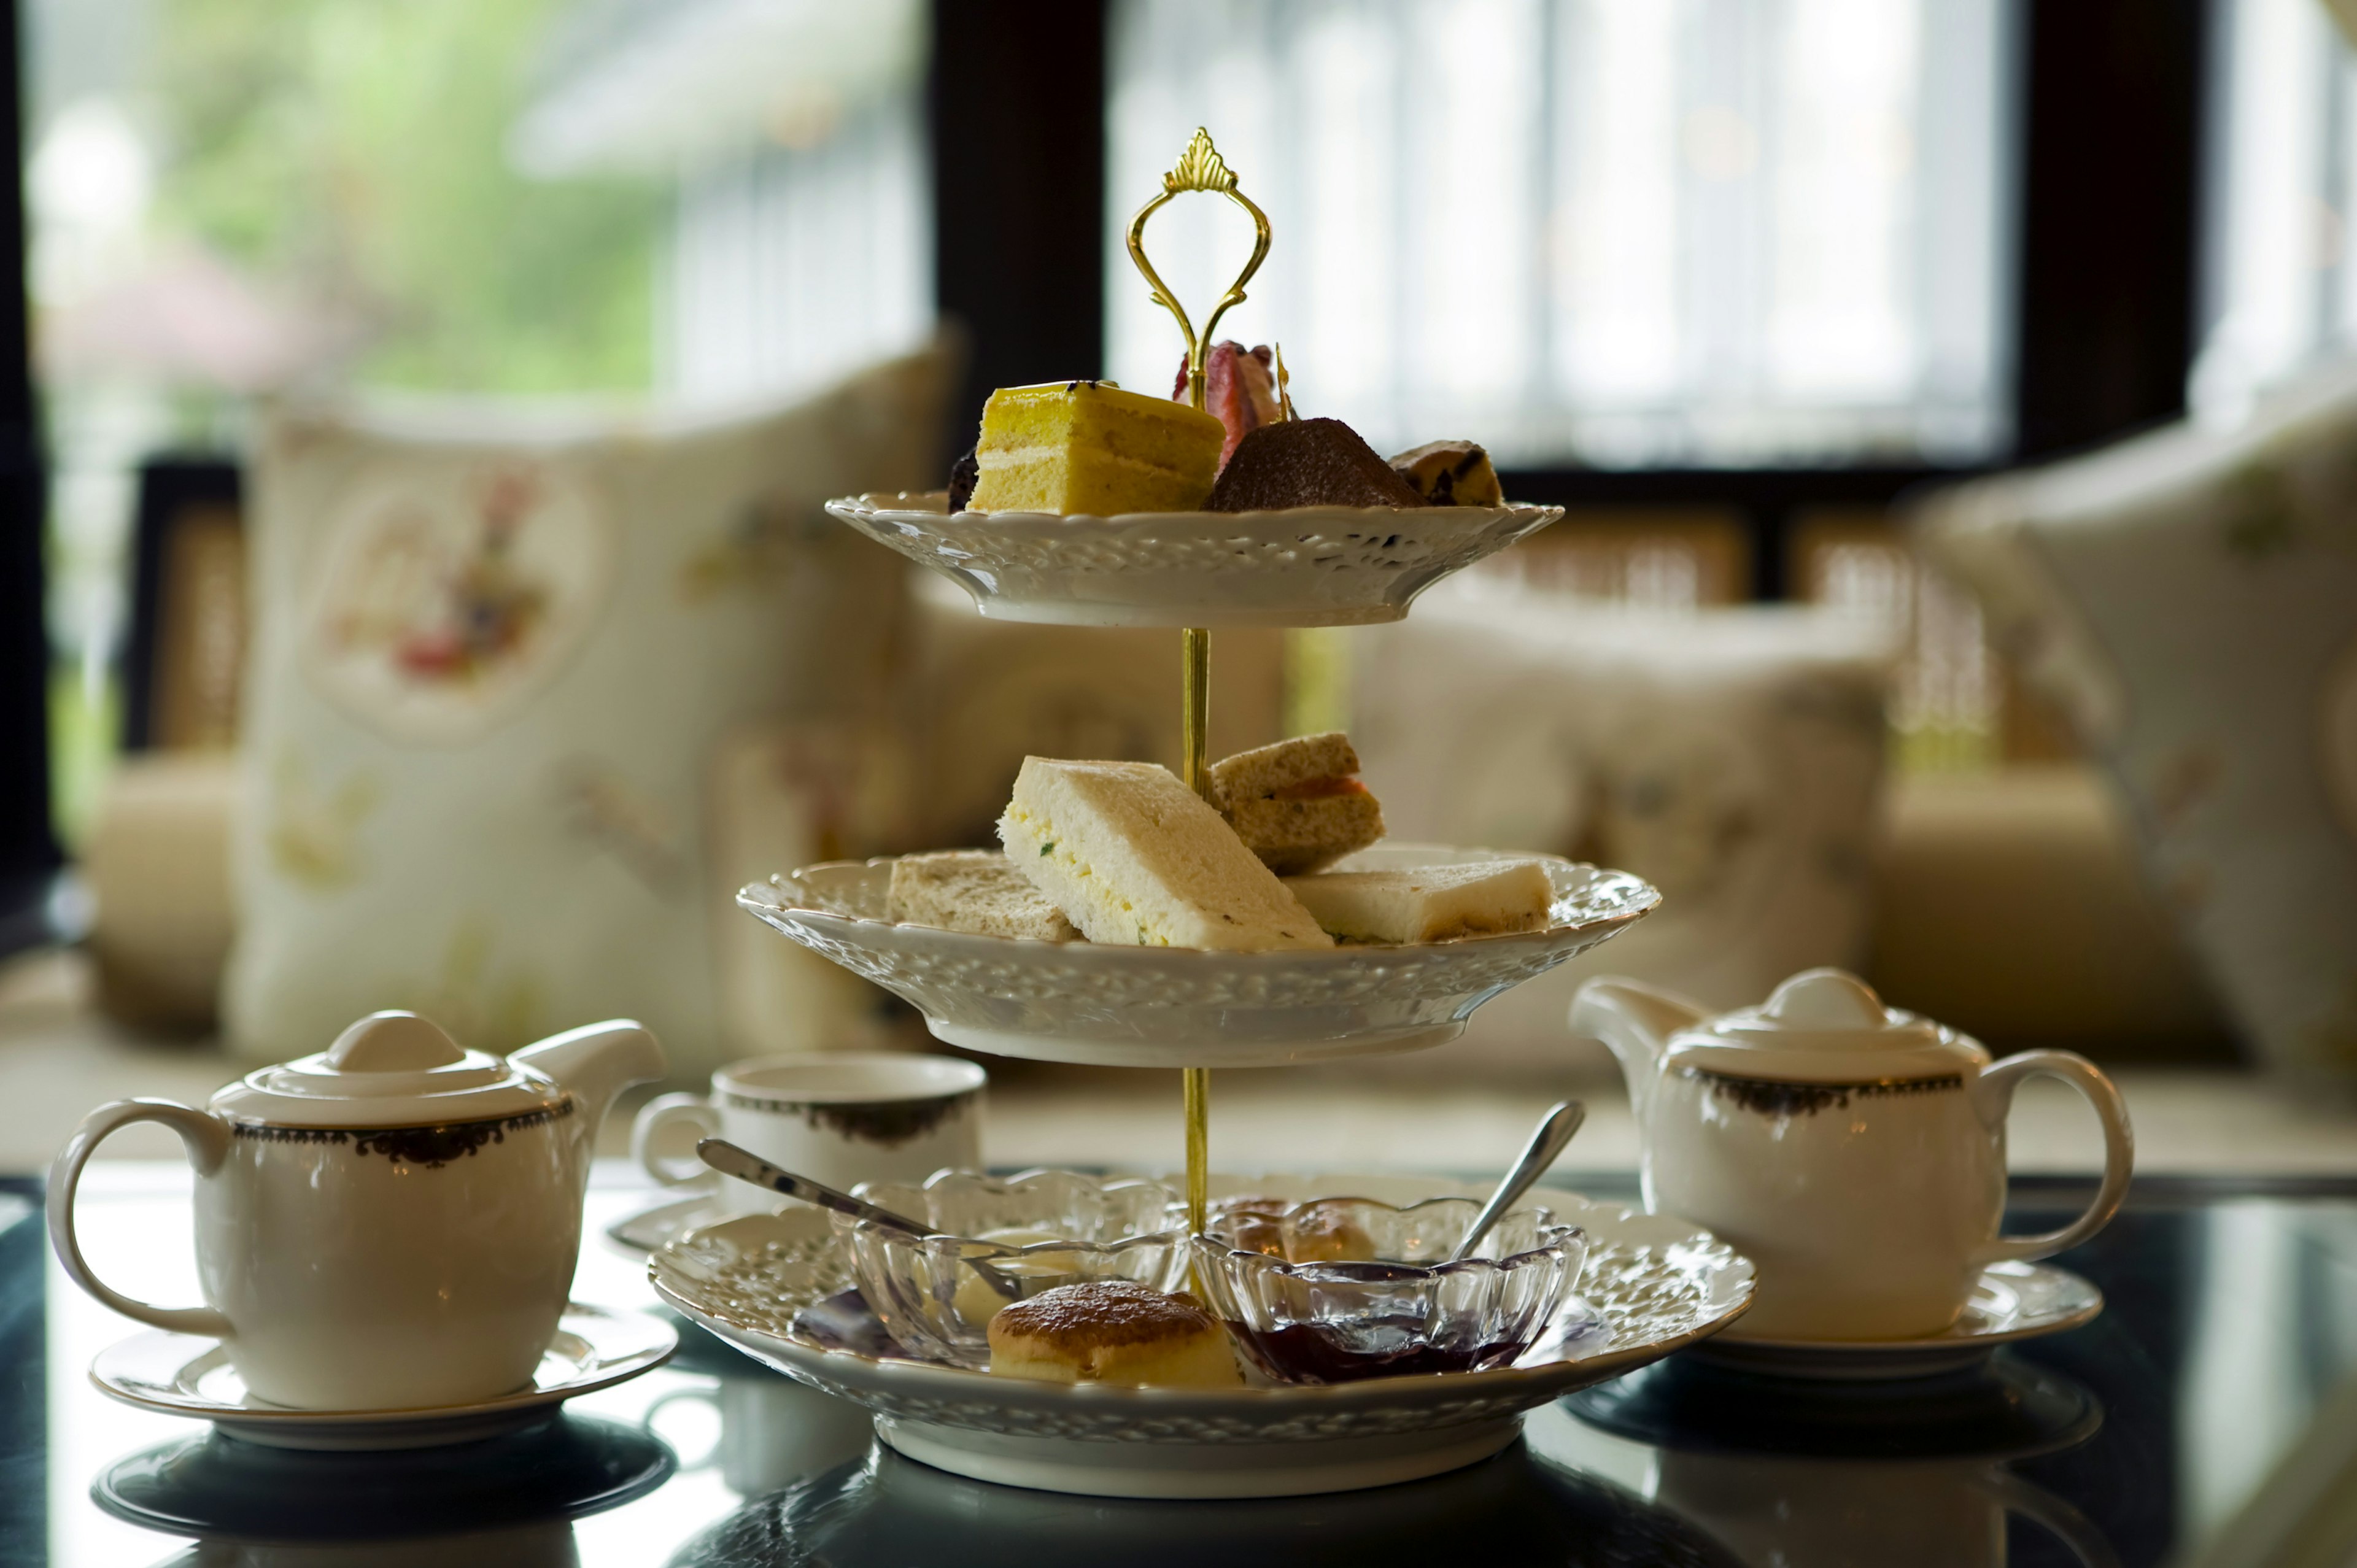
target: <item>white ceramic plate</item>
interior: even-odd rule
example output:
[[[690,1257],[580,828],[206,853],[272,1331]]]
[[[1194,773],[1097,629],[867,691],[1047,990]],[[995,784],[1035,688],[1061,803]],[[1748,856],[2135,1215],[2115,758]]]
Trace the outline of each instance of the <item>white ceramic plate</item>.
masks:
[[[828,512],[963,586],[985,618],[1057,624],[1140,627],[1342,626],[1396,621],[1424,588],[1562,518],[1561,507],[1301,508],[1279,511],[1132,513],[1108,517],[1011,512],[945,516],[946,492],[861,495],[828,502]]]
[[[1383,844],[1348,858],[1340,868],[1373,869],[1510,858],[1544,858],[1555,893],[1550,925],[1539,930],[1415,946],[1348,945],[1324,950],[1245,953],[1025,940],[892,923],[887,917],[890,858],[817,865],[740,890],[737,904],[794,940],[915,1004],[939,1039],[994,1055],[1101,1066],[1207,1068],[1267,1066],[1426,1048],[1457,1037],[1475,1007],[1613,936],[1659,904],[1659,893],[1638,877],[1563,860],[1441,846]]]
[[[665,1244],[649,1264],[655,1290],[675,1308],[759,1360],[875,1412],[878,1434],[896,1450],[938,1467],[994,1483],[1103,1497],[1214,1498],[1301,1495],[1394,1484],[1471,1464],[1513,1441],[1523,1412],[1651,1362],[1718,1331],[1749,1305],[1752,1265],[1709,1233],[1687,1223],[1542,1188],[1532,1197],[1587,1230],[1592,1251],[1558,1333],[1512,1368],[1482,1372],[1397,1377],[1336,1385],[1190,1390],[1052,1384],[831,1348],[794,1323],[796,1312],[848,1283],[824,1216],[813,1210],[734,1219]],[[1351,1175],[1212,1178],[1214,1196],[1252,1190],[1293,1198],[1348,1193],[1403,1203],[1437,1195],[1484,1196],[1484,1188],[1429,1178]]]
[[[261,1402],[248,1392],[219,1340],[152,1330],[116,1343],[95,1358],[89,1375],[101,1391],[129,1405],[160,1413],[210,1420],[223,1432],[249,1441],[279,1447],[328,1450],[393,1450],[470,1441],[550,1417],[560,1402],[631,1379],[665,1362],[678,1347],[673,1328],[650,1313],[619,1311],[571,1303],[530,1387],[497,1398],[461,1405],[367,1411],[328,1411],[287,1408]]]
[[[1985,1268],[1959,1322],[1940,1335],[1902,1341],[1817,1341],[1724,1337],[1695,1353],[1719,1364],[1786,1376],[1866,1380],[1932,1375],[1975,1366],[2003,1345],[2065,1331],[2090,1322],[2103,1311],[2104,1296],[2092,1282],[2050,1263],[2005,1262]]]

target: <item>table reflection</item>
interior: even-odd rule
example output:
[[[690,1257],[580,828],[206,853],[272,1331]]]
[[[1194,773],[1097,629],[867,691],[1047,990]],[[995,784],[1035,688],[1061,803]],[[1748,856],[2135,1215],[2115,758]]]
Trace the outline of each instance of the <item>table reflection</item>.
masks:
[[[749,1504],[698,1535],[670,1560],[674,1568],[735,1568],[820,1562],[844,1568],[942,1561],[952,1549],[962,1568],[1037,1568],[1041,1563],[1116,1563],[1139,1568],[1232,1568],[1342,1561],[1457,1563],[1476,1548],[1483,1560],[1507,1563],[1733,1565],[1740,1562],[1696,1526],[1618,1486],[1580,1476],[1521,1442],[1492,1458],[1445,1477],[1361,1492],[1217,1503],[1075,1498],[1017,1491],[948,1475],[876,1445],[862,1459]]]
[[[260,1541],[218,1538],[200,1540],[157,1568],[578,1568],[580,1558],[571,1522],[560,1520],[491,1530],[427,1536],[398,1541],[314,1543]]]
[[[2357,1542],[2323,1540],[2357,1471],[2357,1185],[2304,1201],[2172,1187],[2145,1183],[2111,1230],[2063,1262],[2102,1285],[2110,1305],[2090,1326],[2016,1348],[1967,1375],[1842,1390],[1680,1359],[1531,1413],[1519,1444],[1483,1464],[1424,1482],[1335,1496],[1215,1503],[1101,1499],[1006,1488],[951,1477],[878,1447],[861,1412],[770,1373],[694,1328],[670,1367],[571,1403],[559,1424],[413,1456],[271,1454],[103,1400],[84,1380],[90,1357],[130,1330],[51,1277],[31,1214],[0,1229],[0,1342],[16,1347],[0,1396],[9,1442],[0,1479],[0,1566],[266,1563],[641,1566],[655,1563],[1178,1563],[1208,1568],[1355,1559],[1923,1568],[2124,1563],[2131,1568],[2276,1568],[2289,1546],[2329,1548],[2301,1561],[2352,1561]],[[97,1198],[104,1234],[129,1251],[184,1221],[185,1197],[142,1192]],[[576,1295],[619,1305],[643,1298],[642,1262],[622,1255],[585,1255]],[[593,1222],[646,1197],[592,1193]],[[160,1260],[152,1288],[167,1295],[187,1283]]]

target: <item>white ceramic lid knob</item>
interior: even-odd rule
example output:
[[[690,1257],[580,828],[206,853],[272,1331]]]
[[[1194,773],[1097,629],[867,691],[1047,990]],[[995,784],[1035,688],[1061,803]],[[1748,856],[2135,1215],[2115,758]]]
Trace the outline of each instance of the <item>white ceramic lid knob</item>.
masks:
[[[415,1072],[450,1066],[463,1061],[466,1054],[436,1023],[406,1011],[380,1011],[351,1024],[327,1052],[326,1064],[333,1071],[360,1073]]]
[[[1884,1004],[1876,992],[1858,977],[1838,969],[1820,968],[1795,974],[1778,986],[1761,1011],[1764,1016],[1785,1027],[1833,1030],[1878,1030],[1889,1023]]]

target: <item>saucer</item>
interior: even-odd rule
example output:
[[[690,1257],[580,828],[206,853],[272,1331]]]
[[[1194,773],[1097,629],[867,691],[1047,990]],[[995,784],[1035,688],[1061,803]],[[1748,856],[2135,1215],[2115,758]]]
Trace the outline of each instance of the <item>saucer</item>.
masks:
[[[156,1445],[113,1462],[92,1482],[91,1498],[107,1512],[134,1524],[170,1533],[283,1543],[451,1536],[531,1530],[618,1507],[662,1485],[676,1471],[676,1459],[662,1441],[631,1425],[573,1415],[497,1435],[457,1453],[446,1447],[356,1456],[244,1443],[211,1431]]]
[[[1792,1379],[1685,1354],[1656,1364],[1620,1380],[1576,1392],[1566,1402],[1573,1413],[1591,1426],[1656,1447],[1693,1452],[1889,1460],[1975,1456],[2010,1461],[2068,1449],[2083,1442],[2102,1425],[2102,1408],[2092,1392],[2061,1373],[2008,1358],[1928,1377],[1900,1380]]]
[[[220,1340],[152,1330],[116,1343],[95,1358],[89,1375],[102,1391],[127,1404],[155,1412],[211,1421],[220,1432],[249,1442],[281,1448],[357,1451],[420,1448],[474,1440],[553,1418],[563,1401],[627,1380],[662,1364],[677,1348],[677,1336],[667,1324],[649,1313],[618,1311],[571,1303],[530,1387],[495,1398],[457,1405],[366,1411],[301,1410],[266,1403],[248,1393]]]
[[[1688,1354],[1726,1367],[1790,1378],[1844,1380],[1874,1380],[1929,1377],[1979,1367],[1999,1347],[2065,1331],[2088,1324],[2104,1310],[2103,1294],[2091,1281],[2045,1262],[2003,1262],[1984,1269],[1964,1314],[1953,1326],[1938,1335],[1897,1341],[1837,1341],[1718,1337],[1691,1349]]]
[[[673,1198],[628,1216],[607,1226],[602,1233],[609,1243],[625,1254],[642,1260],[668,1242],[694,1230],[736,1218],[741,1211],[730,1208],[717,1193],[706,1191]]]

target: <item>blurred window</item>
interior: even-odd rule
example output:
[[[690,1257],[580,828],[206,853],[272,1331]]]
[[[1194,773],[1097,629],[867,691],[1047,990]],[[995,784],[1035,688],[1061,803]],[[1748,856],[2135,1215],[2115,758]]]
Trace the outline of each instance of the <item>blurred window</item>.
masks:
[[[2014,86],[2006,0],[1372,0],[1265,5],[1241,0],[1115,0],[1108,110],[1108,360],[1124,384],[1159,389],[1173,380],[1176,333],[1133,274],[1118,235],[1200,121],[1254,199],[1280,219],[1269,264],[1221,331],[1250,343],[1281,338],[1302,405],[1344,417],[1385,450],[1439,436],[1477,435],[1511,465],[1696,466],[1970,461],[1999,454],[2009,438],[2008,99]],[[1147,247],[1184,301],[1209,300],[1232,274],[1250,239],[1225,204],[1190,203],[1157,216]]]
[[[706,400],[785,393],[909,344],[930,330],[933,311],[931,181],[923,103],[927,11],[914,0],[33,0],[27,10],[29,276],[53,469],[48,582],[58,815],[75,838],[122,723],[115,670],[130,631],[129,542],[138,466],[160,450],[233,453],[256,396],[355,386],[429,393]]]
[[[2188,394],[2198,413],[2232,419],[2267,384],[2357,338],[2357,263],[2348,230],[2357,212],[2357,59],[2319,0],[2216,0],[2212,18],[2203,251],[2205,326]]]
[[[573,6],[544,53],[540,91],[515,127],[511,148],[522,169],[551,178],[599,175],[661,178],[673,189],[671,220],[658,250],[654,341],[662,392],[691,402],[813,385],[915,342],[933,321],[931,190],[923,97],[927,15],[920,0],[865,0],[854,6],[813,0],[599,0]]]

